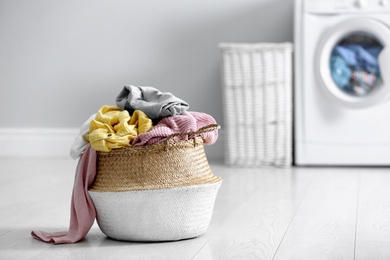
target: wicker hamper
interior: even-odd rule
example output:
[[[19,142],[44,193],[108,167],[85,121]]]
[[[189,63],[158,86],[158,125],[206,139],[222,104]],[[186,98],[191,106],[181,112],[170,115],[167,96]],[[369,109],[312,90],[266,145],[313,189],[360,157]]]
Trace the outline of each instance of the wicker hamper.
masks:
[[[168,137],[166,142],[148,146],[134,148],[129,147],[113,150],[109,152],[98,152],[98,168],[94,183],[88,191],[96,207],[98,224],[103,233],[112,238],[120,240],[137,241],[169,241],[185,239],[199,236],[206,232],[210,222],[217,193],[222,181],[220,177],[214,175],[211,171],[204,151],[202,138],[197,135],[203,132],[215,130],[219,126],[213,125],[201,129],[195,133],[176,134]],[[172,138],[178,135],[188,135],[190,139],[182,141],[173,141]]]
[[[283,167],[291,165],[292,159],[292,43],[273,43],[239,44],[221,43],[220,47],[223,55],[223,86],[225,125],[227,139],[226,144],[225,162],[229,165],[236,166],[276,166]]]

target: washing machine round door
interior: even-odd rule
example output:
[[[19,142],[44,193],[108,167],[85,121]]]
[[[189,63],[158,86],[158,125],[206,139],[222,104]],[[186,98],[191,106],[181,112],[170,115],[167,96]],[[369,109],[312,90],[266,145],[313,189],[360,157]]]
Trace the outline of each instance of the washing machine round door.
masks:
[[[317,52],[317,60],[316,69],[324,90],[334,101],[344,106],[355,108],[363,108],[372,106],[381,103],[390,97],[390,29],[383,24],[373,19],[361,18],[354,18],[342,22],[325,32]]]

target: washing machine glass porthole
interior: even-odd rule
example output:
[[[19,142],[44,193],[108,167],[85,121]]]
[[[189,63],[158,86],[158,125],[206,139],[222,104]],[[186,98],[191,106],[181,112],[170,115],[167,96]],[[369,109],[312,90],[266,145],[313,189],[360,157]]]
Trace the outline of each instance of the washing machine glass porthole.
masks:
[[[315,68],[323,94],[332,100],[338,105],[351,108],[366,108],[377,105],[383,102],[390,100],[390,77],[385,72],[390,70],[390,28],[382,23],[372,19],[366,18],[354,18],[348,19],[328,28],[324,31],[318,45],[315,60],[316,64]]]
[[[370,95],[377,88],[383,85],[382,79],[378,61],[378,57],[384,46],[371,34],[359,32],[354,32],[338,41],[332,50],[329,62],[331,75],[335,85],[345,93],[352,96],[361,96],[359,97]]]

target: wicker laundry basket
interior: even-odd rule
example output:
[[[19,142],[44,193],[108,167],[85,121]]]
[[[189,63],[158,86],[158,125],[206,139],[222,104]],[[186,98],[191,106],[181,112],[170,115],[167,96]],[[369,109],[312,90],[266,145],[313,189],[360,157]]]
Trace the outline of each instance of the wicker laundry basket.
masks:
[[[223,82],[224,114],[226,134],[225,162],[232,166],[274,166],[283,167],[291,165],[292,161],[292,43],[271,43],[241,44],[221,43],[220,47],[223,55]]]
[[[217,193],[222,181],[220,177],[214,175],[210,168],[204,151],[202,138],[197,135],[203,132],[210,131],[217,129],[218,125],[212,125],[201,129],[197,132],[171,135],[164,143],[135,148],[129,147],[113,150],[109,152],[98,152],[98,168],[94,183],[88,191],[96,207],[98,224],[103,233],[112,238],[120,240],[137,241],[169,241],[185,239],[199,236],[206,232],[210,222]],[[189,135],[191,139],[180,141],[171,141],[173,137],[178,135]]]

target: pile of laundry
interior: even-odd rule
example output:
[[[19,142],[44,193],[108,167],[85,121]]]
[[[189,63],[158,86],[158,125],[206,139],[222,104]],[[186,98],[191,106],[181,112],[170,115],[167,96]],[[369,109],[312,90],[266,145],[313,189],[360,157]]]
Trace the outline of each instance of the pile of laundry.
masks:
[[[339,88],[348,93],[359,96],[368,94],[372,89],[382,83],[378,61],[379,54],[383,48],[379,45],[367,46],[362,46],[364,45],[349,43],[351,44],[340,44],[335,47],[331,55],[330,66],[332,77]]]
[[[203,127],[212,124],[216,124],[215,119],[208,114],[197,112],[186,112],[189,107],[188,103],[176,97],[170,93],[163,93],[152,87],[143,87],[130,85],[124,87],[116,99],[117,106],[103,106],[97,113],[92,115],[80,128],[80,134],[75,140],[70,152],[72,158],[77,159],[85,150],[89,143],[96,151],[108,152],[112,149],[128,146],[135,147],[156,144],[164,141],[169,135],[177,133],[194,132]],[[218,135],[217,131],[200,134],[205,144],[213,144],[217,139]],[[173,140],[181,140],[191,138],[193,136],[182,136],[178,137],[174,137]]]
[[[85,237],[94,223],[96,216],[96,210],[93,202],[88,192],[89,187],[93,184],[97,170],[97,152],[109,152],[113,149],[125,147],[134,147],[152,145],[165,141],[168,136],[177,133],[186,133],[197,132],[200,128],[217,123],[213,117],[204,113],[187,111],[189,107],[188,103],[176,97],[170,93],[164,93],[152,87],[128,86],[124,87],[116,99],[116,106],[102,106],[97,113],[92,115],[81,127],[79,136],[75,139],[70,152],[72,158],[76,159],[80,157],[75,175],[71,205],[70,227],[68,231],[54,232],[34,231],[30,232],[34,238],[47,243],[60,244],[76,243]],[[214,144],[218,137],[218,130],[199,134],[205,144]],[[186,140],[194,137],[190,135],[178,135],[169,140]]]

